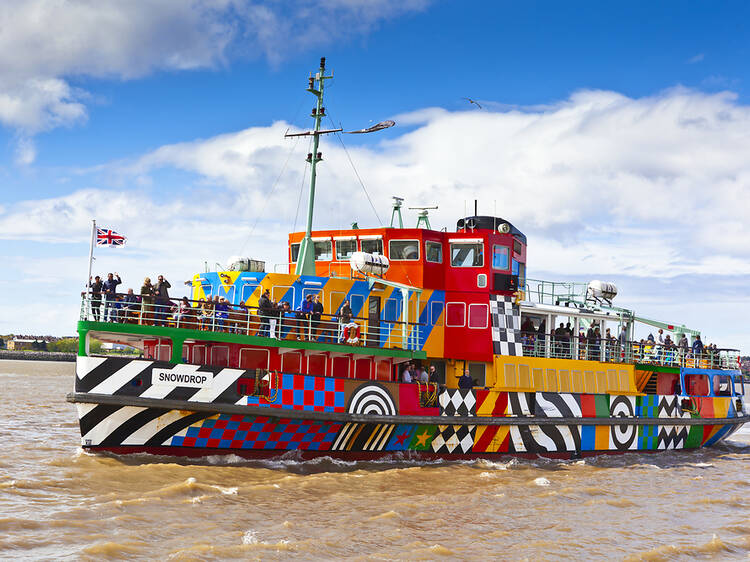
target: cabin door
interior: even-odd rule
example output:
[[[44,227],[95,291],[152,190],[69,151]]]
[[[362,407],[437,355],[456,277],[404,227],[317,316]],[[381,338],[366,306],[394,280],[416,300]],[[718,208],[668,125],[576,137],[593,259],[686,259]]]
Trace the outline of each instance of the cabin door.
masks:
[[[377,296],[370,296],[368,302],[368,328],[366,338],[366,345],[372,347],[379,347],[380,333],[381,298]]]

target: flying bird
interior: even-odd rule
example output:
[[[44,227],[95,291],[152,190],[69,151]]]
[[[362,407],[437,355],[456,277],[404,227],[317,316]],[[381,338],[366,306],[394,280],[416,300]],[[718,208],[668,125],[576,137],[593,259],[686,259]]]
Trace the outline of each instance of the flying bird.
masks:
[[[476,101],[472,99],[467,97],[463,97],[462,99],[464,99],[468,101],[469,103],[477,105],[481,110],[482,108],[482,106]]]

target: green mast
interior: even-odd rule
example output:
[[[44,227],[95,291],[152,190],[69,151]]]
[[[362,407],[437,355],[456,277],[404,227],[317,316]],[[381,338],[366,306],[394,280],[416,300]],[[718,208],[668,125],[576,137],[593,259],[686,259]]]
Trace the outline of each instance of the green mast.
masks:
[[[311,236],[316,182],[316,165],[322,158],[322,153],[318,151],[320,135],[335,131],[331,130],[320,131],[321,120],[325,115],[325,109],[323,103],[324,81],[333,78],[332,73],[329,77],[325,75],[325,57],[321,57],[319,70],[314,76],[310,76],[307,91],[314,95],[317,101],[311,115],[315,121],[314,130],[304,134],[313,136],[313,145],[312,152],[308,154],[307,160],[311,165],[311,176],[306,229],[305,236],[301,242],[298,258],[294,274],[301,275],[315,275],[314,247]]]

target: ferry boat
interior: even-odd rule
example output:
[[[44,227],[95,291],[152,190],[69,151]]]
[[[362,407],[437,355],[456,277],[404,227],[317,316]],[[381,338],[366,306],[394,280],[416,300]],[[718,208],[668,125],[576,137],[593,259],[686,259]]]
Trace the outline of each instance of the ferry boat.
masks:
[[[306,231],[291,233],[282,270],[267,271],[264,262],[239,258],[223,270],[198,272],[190,280],[190,305],[144,298],[104,317],[97,314],[101,296],[88,291],[82,296],[75,387],[67,399],[77,405],[83,449],[121,454],[138,453],[198,457],[225,453],[256,459],[287,455],[303,459],[321,456],[350,459],[549,457],[577,458],[600,454],[709,447],[727,438],[747,421],[738,350],[686,345],[681,336],[699,338],[699,332],[680,325],[654,321],[612,303],[617,287],[608,283],[556,283],[527,278],[527,238],[519,228],[501,217],[474,215],[458,217],[454,231],[431,229],[427,209],[421,209],[416,227],[404,227],[401,215],[402,199],[395,197],[390,227],[312,230],[316,167],[322,158],[318,145],[321,135],[341,130],[321,130],[326,69],[322,58],[319,70],[310,77],[308,91],[315,96],[314,130],[297,134],[312,136],[310,197]],[[92,354],[93,339],[136,347],[143,353],[136,358]],[[635,341],[642,328],[670,332],[674,343],[657,338]],[[431,371],[426,381],[420,371],[411,383],[403,372],[411,364]]]

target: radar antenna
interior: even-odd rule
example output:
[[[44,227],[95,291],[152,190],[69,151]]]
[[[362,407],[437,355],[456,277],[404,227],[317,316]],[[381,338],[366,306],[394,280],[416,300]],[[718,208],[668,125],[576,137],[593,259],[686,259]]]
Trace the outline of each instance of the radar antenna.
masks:
[[[409,207],[410,210],[419,210],[416,228],[420,228],[420,225],[423,225],[423,228],[431,230],[431,228],[428,215],[430,210],[434,210],[438,209],[438,206],[426,206],[422,207]]]
[[[396,196],[392,196],[392,213],[390,227],[394,227],[394,219],[398,216],[399,228],[403,228],[403,223],[401,211],[402,204],[404,200],[403,198]]]

